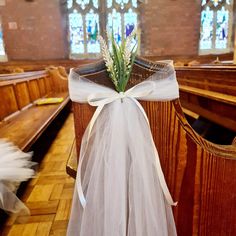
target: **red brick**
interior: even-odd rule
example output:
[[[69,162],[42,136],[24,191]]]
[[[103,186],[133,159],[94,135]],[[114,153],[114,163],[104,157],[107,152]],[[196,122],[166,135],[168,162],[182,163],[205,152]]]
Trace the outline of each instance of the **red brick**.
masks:
[[[32,2],[13,0],[6,0],[6,6],[0,6],[0,14],[2,17],[4,36],[6,51],[10,60],[28,60],[59,59],[68,58],[68,54],[69,48],[67,38],[66,16],[62,13],[64,11],[60,0],[36,0]],[[201,1],[171,0],[148,0],[148,4],[140,4],[140,15],[142,32],[141,39],[141,51],[142,55],[198,55],[198,49],[200,22]],[[18,27],[15,31],[8,28],[8,22],[16,22]]]

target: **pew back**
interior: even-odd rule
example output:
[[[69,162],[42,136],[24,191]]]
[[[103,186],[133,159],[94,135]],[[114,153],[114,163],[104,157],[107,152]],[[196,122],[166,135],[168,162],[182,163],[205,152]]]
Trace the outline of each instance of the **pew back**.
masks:
[[[202,66],[198,66],[200,67],[190,68],[182,67],[176,68],[177,76],[180,87],[180,98],[182,106],[187,109],[194,112],[207,119],[224,127],[236,132],[236,79],[235,81],[236,73],[236,66],[220,66],[216,67]]]
[[[161,163],[166,180],[173,197],[179,203],[174,209],[174,214],[177,227],[178,235],[182,236],[191,235],[202,235],[206,236],[213,235],[236,235],[236,224],[234,224],[236,217],[236,195],[234,190],[236,189],[236,180],[234,177],[236,173],[236,147],[216,145],[205,140],[196,133],[194,131],[185,119],[179,100],[177,99],[170,102],[141,102],[148,116],[154,140],[160,156]],[[82,136],[93,114],[95,108],[85,104],[79,104],[74,102],[73,104],[75,125],[77,156],[79,156],[80,147]],[[78,73],[96,82],[111,87],[111,83],[108,79],[103,62],[77,69]],[[131,81],[135,81],[139,82],[155,72],[156,64],[137,58],[133,69]]]
[[[15,143],[20,148],[27,151],[30,147],[45,129],[56,116],[63,107],[68,103],[69,99],[68,94],[67,81],[63,80],[57,80],[56,78],[52,77],[45,71],[41,71],[37,72],[29,72],[12,75],[0,75],[0,92],[1,96],[0,111],[0,138],[6,138]],[[47,105],[43,106],[36,106],[34,103],[37,99],[47,97],[63,97],[64,101],[60,104]]]

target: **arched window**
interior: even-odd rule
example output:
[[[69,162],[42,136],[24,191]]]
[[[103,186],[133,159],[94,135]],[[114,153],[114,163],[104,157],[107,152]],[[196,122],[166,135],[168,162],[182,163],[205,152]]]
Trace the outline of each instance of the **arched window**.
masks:
[[[123,37],[127,37],[133,29],[138,23],[138,9],[137,0],[67,0],[68,16],[69,31],[70,49],[70,56],[73,58],[80,57],[84,57],[95,56],[100,53],[100,46],[97,37],[100,33],[106,40],[106,31],[111,32],[112,27],[117,42],[121,41]]]
[[[5,51],[3,38],[3,34],[1,22],[1,18],[0,20],[0,61],[4,61],[8,59],[7,58]]]
[[[200,41],[199,50],[200,54],[215,53],[223,53],[230,52],[232,46],[231,43],[232,26],[233,8],[233,0],[202,0],[201,24],[200,37]]]

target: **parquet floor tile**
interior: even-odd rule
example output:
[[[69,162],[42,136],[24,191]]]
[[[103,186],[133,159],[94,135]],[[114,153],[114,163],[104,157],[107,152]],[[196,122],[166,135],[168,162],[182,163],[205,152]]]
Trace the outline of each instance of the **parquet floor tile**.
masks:
[[[58,133],[50,148],[44,157],[38,168],[38,173],[29,183],[21,198],[29,208],[31,213],[30,216],[17,216],[13,215],[8,218],[3,231],[0,235],[5,236],[65,236],[70,213],[72,199],[74,186],[74,180],[66,174],[66,163],[70,153],[74,138],[74,132],[73,115],[70,114],[60,131]]]

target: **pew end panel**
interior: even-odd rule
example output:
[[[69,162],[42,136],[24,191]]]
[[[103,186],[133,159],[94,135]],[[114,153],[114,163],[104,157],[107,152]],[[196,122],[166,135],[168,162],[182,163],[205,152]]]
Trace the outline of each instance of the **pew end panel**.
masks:
[[[232,145],[226,146],[213,144],[204,139],[197,134],[188,123],[183,113],[182,108],[178,99],[168,102],[141,102],[148,116],[153,136],[160,158],[161,163],[166,180],[173,197],[178,203],[177,207],[173,208],[178,235],[182,236],[191,235],[232,235],[236,234],[236,224],[233,223],[236,218],[236,194],[234,191],[236,188],[236,179],[232,177],[236,175],[236,146]],[[72,152],[67,168],[67,172],[74,177],[76,176],[76,163],[75,159],[79,157],[80,145],[83,134],[96,108],[83,104],[73,102],[73,107],[75,126],[76,148],[77,152]],[[76,72],[96,82],[110,87],[112,83],[108,80],[104,65],[101,61],[100,63],[89,65],[76,70]],[[155,64],[138,58],[135,63],[132,74],[133,80],[137,82],[146,78],[152,74],[162,64]]]

